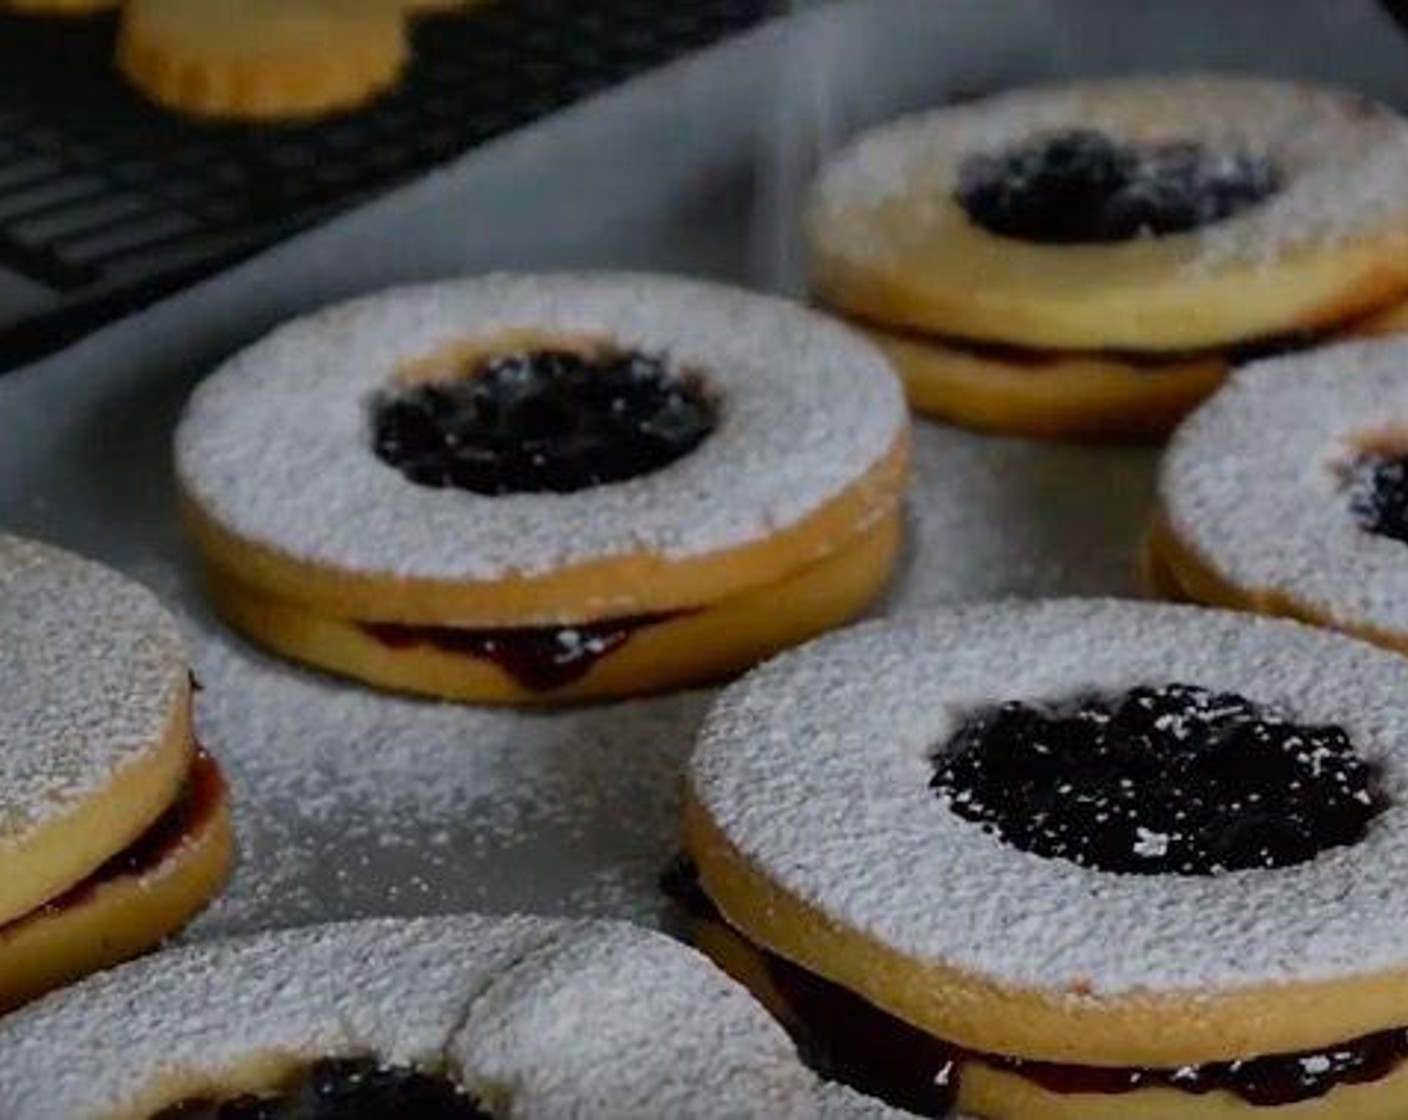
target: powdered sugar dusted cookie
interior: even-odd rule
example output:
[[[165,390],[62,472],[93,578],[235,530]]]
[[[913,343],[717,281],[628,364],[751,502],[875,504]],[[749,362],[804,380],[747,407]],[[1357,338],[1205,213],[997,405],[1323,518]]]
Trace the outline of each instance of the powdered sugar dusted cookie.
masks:
[[[808,218],[817,290],[826,303],[862,321],[894,357],[919,408],[962,422],[1041,435],[1128,436],[1164,431],[1209,391],[1230,367],[1257,355],[1309,346],[1337,333],[1398,329],[1407,278],[1408,207],[1398,186],[1408,172],[1408,125],[1391,110],[1350,93],[1244,77],[1195,75],[1112,80],[1023,90],[910,117],[864,135],[832,162],[817,186]]]
[[[882,356],[852,333],[792,304],[713,285],[655,276],[493,276],[384,293],[290,324],[234,358],[194,394],[177,436],[178,467],[185,504],[222,608],[235,623],[281,652],[379,684],[457,698],[525,702],[651,691],[728,672],[852,616],[884,582],[895,556],[908,439],[902,395]]]
[[[1408,648],[1408,538],[1404,432],[1408,430],[1408,344],[1389,342],[1348,345],[1249,367],[1196,414],[1177,435],[1162,466],[1159,488],[1161,509],[1149,546],[1166,592],[1218,604],[1293,616],[1339,628],[1399,649]]]
[[[1398,883],[1408,863],[1408,665],[1366,644],[1283,621],[1189,608],[1105,601],[989,604],[854,629],[778,659],[727,692],[707,721],[690,770],[686,836],[715,925],[762,959],[768,993],[853,1079],[914,1108],[916,1085],[951,1082],[963,1107],[993,1118],[1227,1116],[1400,1116],[1408,1093],[1408,964],[1400,934],[1408,914]]]
[[[190,725],[190,683],[184,647],[173,621],[152,595],[113,572],[46,545],[0,535],[0,790],[0,856],[7,872],[0,879],[0,1006],[10,1006],[66,980],[149,947],[190,917],[219,887],[230,859],[228,807],[217,768],[195,748]]]
[[[224,1116],[221,1107],[252,1094],[273,1117],[304,1101],[302,1116],[393,1115],[428,1120],[584,1117],[880,1117],[898,1114],[819,1080],[802,1066],[785,1035],[747,995],[693,952],[656,934],[616,923],[466,916],[321,927],[168,953],[80,986],[0,1025],[0,1109],[13,1120],[138,1120]]]

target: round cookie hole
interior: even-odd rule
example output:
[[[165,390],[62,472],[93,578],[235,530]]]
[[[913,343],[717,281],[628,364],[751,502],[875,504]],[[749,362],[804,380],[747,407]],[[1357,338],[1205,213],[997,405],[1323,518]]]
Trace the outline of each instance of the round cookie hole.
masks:
[[[380,460],[420,487],[460,489],[487,496],[540,493],[565,494],[637,478],[662,470],[696,450],[719,427],[719,400],[698,370],[675,367],[667,354],[646,352],[597,337],[516,332],[487,341],[457,343],[401,367],[393,386],[377,394],[370,403],[371,448]]]
[[[1345,496],[1349,512],[1362,531],[1408,543],[1408,432],[1400,429],[1375,433],[1351,440],[1348,449],[1332,464]]]
[[[1335,725],[1302,725],[1283,712],[1238,695],[1180,683],[1132,688],[1119,694],[1091,694],[1053,702],[1011,701],[969,713],[952,736],[933,753],[930,786],[949,809],[1023,851],[1111,873],[1204,876],[1245,869],[1286,867],[1306,862],[1329,849],[1358,843],[1386,804],[1375,768],[1357,754],[1347,732]]]
[[[1271,197],[1282,185],[1282,171],[1270,160],[1243,150],[1216,151],[1192,140],[1132,145],[1090,128],[1040,133],[1006,147],[971,154],[960,164],[954,198],[972,222],[996,236],[1041,244],[1098,244],[1190,232],[1233,218]]]
[[[315,1062],[294,1075],[276,1090],[265,1093],[244,1093],[226,1098],[208,1097],[192,1098],[172,1105],[154,1114],[151,1120],[359,1120],[364,1117],[403,1116],[417,1120],[494,1120],[476,1100],[446,1077],[407,1067],[386,1065],[373,1058],[329,1058]]]

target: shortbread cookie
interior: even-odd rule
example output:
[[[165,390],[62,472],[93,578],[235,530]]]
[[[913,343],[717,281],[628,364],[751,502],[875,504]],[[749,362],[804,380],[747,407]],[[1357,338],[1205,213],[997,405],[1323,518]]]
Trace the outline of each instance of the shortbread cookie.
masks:
[[[1160,512],[1149,543],[1153,564],[1161,575],[1160,589],[1191,599],[1290,616],[1342,629],[1400,650],[1408,650],[1408,543],[1408,341],[1346,345],[1248,368],[1189,420],[1171,445],[1159,478]]]
[[[1156,356],[1133,353],[1043,351],[996,344],[950,342],[869,326],[863,331],[889,357],[904,383],[910,402],[918,412],[973,428],[1043,438],[1074,438],[1090,440],[1146,440],[1161,437],[1222,384],[1234,369],[1254,360],[1306,350],[1346,338],[1388,336],[1408,330],[1408,302],[1400,301],[1328,332],[1304,331],[1235,347]]]
[[[689,772],[685,838],[710,906],[717,906],[736,972],[764,976],[763,992],[832,1071],[915,1110],[917,1087],[950,1084],[960,1105],[991,1120],[1128,1120],[1246,1116],[1388,1120],[1408,1114],[1408,897],[1396,888],[1408,864],[1408,663],[1366,644],[1289,622],[1192,608],[1109,601],[987,604],[854,629],[780,658],[728,691],[708,719]]]
[[[839,156],[819,181],[808,217],[816,289],[822,301],[869,326],[892,351],[920,408],[959,422],[1038,434],[1140,435],[1166,427],[1248,354],[1311,345],[1399,302],[1408,290],[1408,204],[1399,186],[1408,172],[1408,124],[1390,110],[1355,95],[1270,81],[1204,75],[1110,81],[1027,90],[914,116],[865,135]]]
[[[648,692],[718,677],[852,617],[882,588],[896,556],[908,443],[903,395],[880,354],[852,333],[792,304],[711,285],[658,276],[502,276],[408,289],[363,299],[292,324],[233,359],[195,394],[177,433],[178,470],[185,507],[223,613],[251,636],[288,656],[388,687],[486,703],[560,701]]]
[[[125,75],[147,96],[170,109],[200,117],[278,120],[318,115],[355,108],[397,81],[409,58],[408,34],[403,7],[381,0],[129,0],[124,13],[118,48],[118,64]]]
[[[231,857],[227,798],[214,763],[197,752],[191,730],[189,669],[176,625],[150,594],[112,572],[47,546],[0,535],[0,692],[6,699],[0,706],[0,856],[7,872],[0,879],[0,1007],[12,1006],[46,989],[150,947],[194,915],[221,885]]]
[[[8,10],[37,15],[86,15],[116,7],[124,0],[0,0],[0,11]]]
[[[628,1118],[883,1118],[898,1114],[837,1086],[823,1084],[801,1064],[786,1036],[744,992],[692,951],[656,934],[618,923],[464,916],[322,927],[170,952],[79,986],[0,1024],[0,1111],[10,1120],[200,1120],[233,1115],[238,1104],[263,1116],[332,1120],[353,1116],[397,1116],[421,1120],[552,1119],[566,1116]]]

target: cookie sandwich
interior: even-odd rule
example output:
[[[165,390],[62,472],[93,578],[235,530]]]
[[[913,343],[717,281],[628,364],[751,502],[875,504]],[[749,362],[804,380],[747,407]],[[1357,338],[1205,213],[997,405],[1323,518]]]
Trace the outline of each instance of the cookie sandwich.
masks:
[[[1408,664],[1363,642],[1283,620],[1149,603],[1074,600],[976,605],[856,628],[783,656],[728,690],[707,720],[689,771],[684,838],[698,880],[692,906],[704,945],[772,1005],[824,1071],[920,1115],[941,1116],[954,1104],[987,1120],[1196,1120],[1201,1117],[1390,1119],[1408,1114],[1408,898],[1396,887],[1408,866]]]
[[[286,326],[229,361],[196,392],[178,429],[177,464],[183,504],[221,612],[256,641],[297,660],[391,689],[487,703],[550,703],[654,692],[721,677],[855,616],[885,585],[898,551],[909,432],[902,393],[882,355],[853,333],[793,304],[710,284],[655,276],[496,276],[399,290],[352,302]]]
[[[807,211],[815,293],[823,304],[862,325],[894,360],[919,411],[974,427],[1041,436],[1141,439],[1164,433],[1223,380],[1230,369],[1252,358],[1308,347],[1341,335],[1395,332],[1408,322],[1401,304],[1408,289],[1408,123],[1387,107],[1345,91],[1237,76],[1188,75],[1109,80],[1025,89],[915,115],[862,135],[824,170]]]

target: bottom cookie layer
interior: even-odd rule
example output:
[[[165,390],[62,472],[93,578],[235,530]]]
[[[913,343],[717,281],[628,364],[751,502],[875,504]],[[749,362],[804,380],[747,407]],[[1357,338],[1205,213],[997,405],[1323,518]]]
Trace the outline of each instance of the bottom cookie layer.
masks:
[[[1036,437],[1099,440],[1148,440],[1164,435],[1222,383],[1232,368],[1253,358],[1300,349],[1336,338],[1393,334],[1408,330],[1408,300],[1332,331],[1302,332],[1213,351],[1166,356],[1092,352],[1047,352],[895,332],[872,324],[857,324],[887,354],[903,379],[910,402],[917,411],[968,427]]]
[[[203,752],[197,753],[179,799],[140,839],[62,895],[32,913],[0,927],[0,1010],[7,1010],[90,973],[119,963],[153,948],[195,916],[221,889],[232,866],[234,849],[227,788],[216,762]]]
[[[1146,538],[1142,566],[1145,583],[1150,593],[1167,600],[1288,618],[1319,627],[1343,631],[1361,639],[1408,655],[1408,636],[1367,626],[1344,625],[1302,605],[1275,588],[1256,589],[1240,587],[1216,572],[1182,541],[1161,513],[1156,515]]]
[[[389,689],[475,703],[531,704],[572,702],[644,694],[702,683],[737,672],[781,650],[851,620],[881,591],[894,567],[902,534],[902,514],[897,507],[846,547],[789,578],[692,612],[529,630],[457,630],[452,627],[414,627],[323,618],[216,571],[211,573],[211,585],[223,616],[255,640],[292,659]],[[523,651],[535,650],[531,664]]]
[[[688,916],[688,939],[755,994],[794,1035],[803,1054],[825,1075],[921,1116],[946,1117],[955,1108],[992,1120],[1218,1120],[1222,1118],[1295,1116],[1323,1120],[1393,1120],[1408,1113],[1408,1028],[1385,1031],[1328,1050],[1164,1070],[1110,1068],[1026,1061],[975,1052],[937,1038],[869,1004],[859,996],[755,944],[725,922],[688,863],[680,863],[667,878],[667,890]]]

